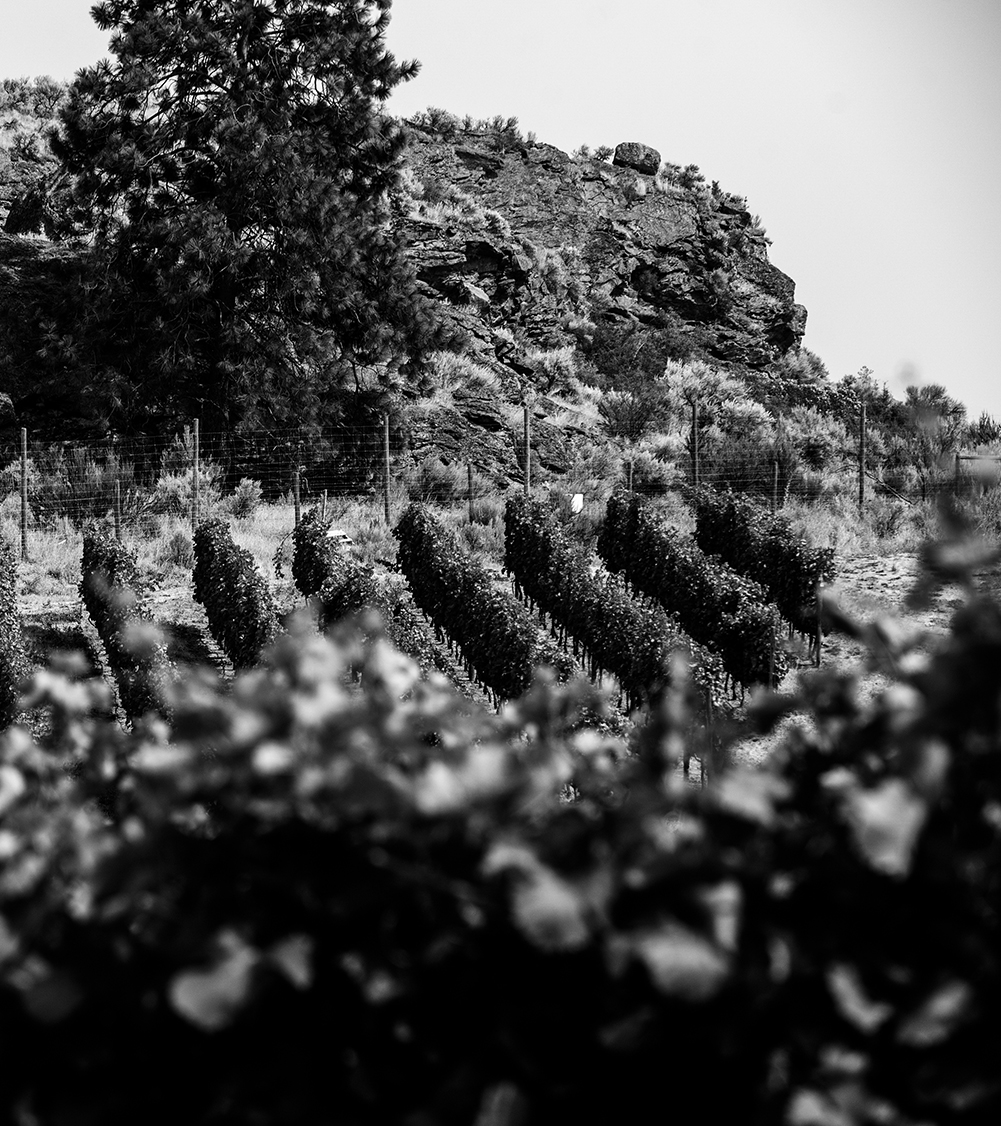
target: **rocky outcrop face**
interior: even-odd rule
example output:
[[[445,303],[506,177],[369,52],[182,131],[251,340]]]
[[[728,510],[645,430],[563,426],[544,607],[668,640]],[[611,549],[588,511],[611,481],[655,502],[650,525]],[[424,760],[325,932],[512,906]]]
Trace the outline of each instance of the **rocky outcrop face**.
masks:
[[[496,330],[504,329],[525,347],[552,348],[574,343],[574,325],[601,318],[657,325],[668,321],[690,337],[694,354],[734,369],[764,369],[802,340],[807,311],[794,302],[794,282],[768,261],[766,240],[741,198],[673,173],[643,178],[661,162],[657,152],[633,143],[619,146],[617,164],[571,157],[548,144],[500,144],[495,134],[466,132],[447,139],[416,126],[408,158],[414,200],[404,227],[420,280],[441,300],[444,314],[467,331],[473,350],[513,370],[495,355]]]
[[[630,168],[645,175],[652,176],[656,174],[660,167],[661,157],[658,151],[649,146],[635,142],[623,142],[616,146],[612,163],[618,167]]]

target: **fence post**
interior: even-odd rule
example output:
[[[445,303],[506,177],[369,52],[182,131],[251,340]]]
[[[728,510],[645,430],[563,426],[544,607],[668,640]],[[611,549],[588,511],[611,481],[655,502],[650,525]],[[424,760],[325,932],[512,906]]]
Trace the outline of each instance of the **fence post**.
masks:
[[[384,515],[386,524],[391,524],[390,491],[390,422],[388,412],[383,417],[383,440],[384,484]]]
[[[298,459],[294,467],[293,484],[294,514],[294,523],[295,527],[299,526],[301,518],[301,495],[300,491],[301,477],[301,467],[298,463]]]
[[[116,478],[114,485],[114,505],[113,510],[114,518],[115,536],[118,541],[122,541],[122,523],[121,500],[121,485],[120,480]]]
[[[27,535],[28,515],[28,487],[27,464],[27,428],[21,428],[21,517],[20,521],[21,541],[21,558],[24,563],[29,560]]]
[[[775,612],[773,608],[770,614],[770,642],[768,662],[769,662],[768,673],[768,685],[769,689],[775,689],[775,673],[774,660],[776,640],[776,631]]]
[[[865,471],[866,449],[866,405],[864,400],[861,405],[860,414],[859,449],[859,511],[862,512],[865,498]]]
[[[693,483],[696,488],[699,488],[700,480],[699,449],[698,420],[698,399],[694,398],[692,402],[692,451]]]
[[[773,474],[772,487],[771,510],[773,514],[777,511],[778,503],[779,469],[778,459],[773,457],[772,464]]]
[[[819,582],[816,587],[815,594],[816,628],[815,642],[816,648],[815,667],[820,668],[822,657],[822,640],[823,636],[822,629],[821,606],[822,606],[821,593],[821,587]]]
[[[322,499],[320,519],[321,523],[324,523],[326,518],[327,496],[327,489],[324,489]]]
[[[196,417],[193,421],[193,462],[191,514],[192,529],[193,533],[198,523],[200,461],[200,420]]]
[[[524,469],[524,491],[526,496],[529,496],[531,485],[531,443],[529,406],[527,402],[524,405],[523,415],[524,449],[525,464]]]
[[[468,515],[469,523],[472,524],[474,518],[473,495],[473,471],[471,462],[467,461],[467,487],[468,509]]]
[[[960,454],[957,450],[955,454],[954,467],[954,495],[959,496],[960,476],[960,471],[961,461]]]
[[[633,491],[633,476],[634,460],[631,456],[628,462],[628,490],[631,494]]]

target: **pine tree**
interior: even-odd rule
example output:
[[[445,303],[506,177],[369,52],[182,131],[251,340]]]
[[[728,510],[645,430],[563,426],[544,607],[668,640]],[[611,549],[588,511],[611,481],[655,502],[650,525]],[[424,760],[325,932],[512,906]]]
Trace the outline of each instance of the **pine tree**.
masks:
[[[439,343],[392,223],[386,198],[398,175],[406,133],[379,109],[394,87],[416,74],[418,63],[398,63],[384,45],[392,0],[107,0],[92,9],[98,26],[113,33],[110,58],[78,74],[51,145],[72,183],[73,206],[95,233],[95,248],[103,267],[94,300],[106,332],[120,424],[145,427],[199,414],[211,430],[321,419],[366,369],[388,373],[418,362],[423,349]]]

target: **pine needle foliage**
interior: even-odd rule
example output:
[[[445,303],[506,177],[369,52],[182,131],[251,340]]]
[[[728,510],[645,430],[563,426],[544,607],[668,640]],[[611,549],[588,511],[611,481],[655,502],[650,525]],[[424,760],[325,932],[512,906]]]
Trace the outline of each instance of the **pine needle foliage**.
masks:
[[[397,179],[407,134],[379,109],[395,86],[417,73],[417,63],[399,63],[384,45],[392,0],[156,0],[107,0],[92,9],[98,26],[111,33],[111,57],[79,73],[64,107],[52,148],[72,182],[72,205],[82,230],[93,230],[104,272],[94,298],[98,314],[115,325],[116,352],[108,358],[122,385],[116,394],[128,422],[139,425],[167,417],[199,416],[213,429],[318,417],[361,367],[387,373],[417,362],[431,332],[428,307],[419,296],[387,209],[386,195]]]

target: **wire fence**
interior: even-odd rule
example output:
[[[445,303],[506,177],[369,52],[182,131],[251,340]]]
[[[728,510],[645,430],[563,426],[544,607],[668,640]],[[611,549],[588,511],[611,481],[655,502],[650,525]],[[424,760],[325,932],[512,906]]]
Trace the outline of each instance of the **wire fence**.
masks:
[[[293,505],[297,522],[304,507],[352,499],[371,504],[389,523],[409,499],[468,508],[471,521],[477,509],[497,514],[509,488],[560,492],[582,504],[616,484],[641,494],[663,495],[683,484],[702,484],[749,494],[776,510],[793,497],[819,499],[825,487],[824,473],[756,449],[702,446],[690,438],[657,455],[625,440],[603,443],[585,430],[563,425],[558,438],[552,421],[526,408],[519,418],[467,427],[461,438],[437,431],[433,425],[410,427],[386,417],[379,421],[309,430],[292,429],[230,433],[201,431],[198,421],[171,436],[110,436],[101,442],[36,442],[22,430],[18,449],[0,450],[0,517],[19,530],[22,556],[27,558],[31,533],[66,521],[78,528],[90,520],[111,520],[120,536],[126,531],[153,534],[160,517],[174,517],[195,523],[213,513],[247,514],[262,500]],[[980,496],[998,480],[1001,459],[957,452],[948,463],[929,466],[924,476],[897,479],[876,464],[854,469],[860,507],[877,494],[912,506],[946,493]],[[855,451],[840,451],[846,460]]]

